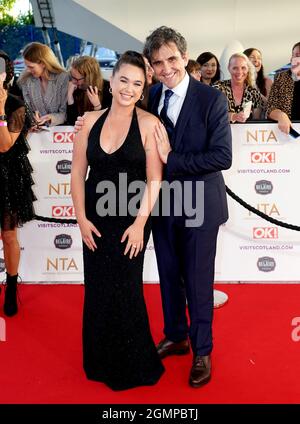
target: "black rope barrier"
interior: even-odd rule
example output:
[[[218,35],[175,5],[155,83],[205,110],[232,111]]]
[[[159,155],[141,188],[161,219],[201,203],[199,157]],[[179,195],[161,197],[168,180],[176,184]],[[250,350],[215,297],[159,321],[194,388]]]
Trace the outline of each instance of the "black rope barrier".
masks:
[[[300,226],[298,226],[280,221],[269,216],[250,205],[239,197],[226,186],[226,191],[228,195],[246,209],[255,214],[275,225],[296,231],[300,231]],[[45,222],[51,222],[65,224],[77,224],[77,219],[63,219],[46,217],[35,215],[33,219]]]
[[[47,222],[51,222],[65,224],[65,223],[70,224],[77,224],[77,220],[75,219],[63,219],[55,218],[45,217],[37,215],[34,215],[34,219],[40,221]]]
[[[279,226],[293,230],[298,231],[300,231],[300,227],[295,225],[286,223],[273,218],[258,210],[247,203],[238,196],[233,192],[226,186],[226,190],[227,194],[242,206],[253,213],[270,222],[278,226]]]

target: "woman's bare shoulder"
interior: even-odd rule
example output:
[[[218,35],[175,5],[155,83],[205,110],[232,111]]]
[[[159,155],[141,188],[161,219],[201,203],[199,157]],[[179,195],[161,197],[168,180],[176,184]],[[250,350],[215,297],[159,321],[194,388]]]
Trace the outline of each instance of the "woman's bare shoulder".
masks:
[[[159,119],[154,115],[142,109],[138,108],[136,108],[138,119],[140,124],[148,126],[152,126],[156,125],[159,121]]]
[[[91,127],[99,118],[101,116],[105,113],[107,109],[102,109],[104,110],[96,111],[85,112],[83,116],[84,118],[84,125],[86,125],[89,127]]]

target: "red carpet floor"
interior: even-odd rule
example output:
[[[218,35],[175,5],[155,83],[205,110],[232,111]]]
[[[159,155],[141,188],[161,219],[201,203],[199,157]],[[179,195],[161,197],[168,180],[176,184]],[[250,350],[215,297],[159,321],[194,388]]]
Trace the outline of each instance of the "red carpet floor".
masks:
[[[100,383],[88,381],[82,369],[81,348],[81,329],[83,286],[73,285],[22,285],[20,289],[21,304],[19,314],[12,318],[6,318],[6,341],[0,341],[0,403],[36,403],[68,403],[127,404],[170,403],[175,404],[190,403],[300,403],[300,342],[291,340],[293,328],[296,336],[300,334],[292,325],[293,318],[300,316],[300,285],[286,285],[282,284],[222,285],[215,286],[229,295],[229,301],[224,307],[215,310],[214,331],[213,372],[211,383],[199,389],[191,389],[187,382],[192,356],[170,357],[164,360],[166,371],[157,386],[139,388],[121,392],[114,392]],[[158,285],[145,285],[145,294],[154,338],[157,342],[162,337],[162,317]],[[3,317],[2,305],[4,296],[2,291],[0,302],[0,317]]]

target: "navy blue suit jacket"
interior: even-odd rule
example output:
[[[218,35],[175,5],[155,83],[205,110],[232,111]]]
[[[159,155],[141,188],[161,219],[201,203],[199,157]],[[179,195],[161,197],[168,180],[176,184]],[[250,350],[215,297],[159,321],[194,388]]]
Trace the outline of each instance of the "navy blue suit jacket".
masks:
[[[171,181],[176,180],[183,181],[204,181],[204,222],[201,228],[206,229],[220,225],[228,219],[228,212],[225,185],[221,171],[231,167],[232,157],[231,131],[228,119],[228,104],[227,99],[223,93],[190,77],[187,93],[175,127],[171,142],[172,150],[169,154],[164,173],[164,179]],[[158,106],[162,91],[162,84],[156,84],[150,91],[148,108],[153,114],[158,115]]]

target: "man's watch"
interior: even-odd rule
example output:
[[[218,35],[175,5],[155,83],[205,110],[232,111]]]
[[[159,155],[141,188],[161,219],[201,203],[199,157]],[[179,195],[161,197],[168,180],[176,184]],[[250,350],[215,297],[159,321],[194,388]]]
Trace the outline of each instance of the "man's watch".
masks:
[[[7,116],[5,113],[4,115],[0,115],[0,121],[6,121],[7,120]]]

